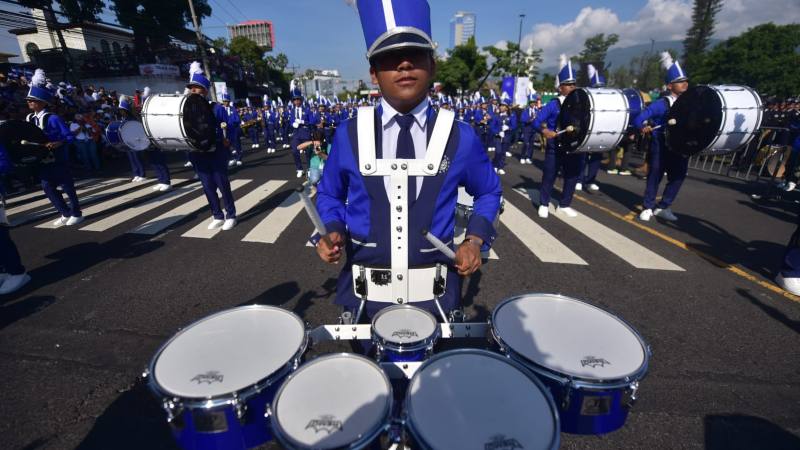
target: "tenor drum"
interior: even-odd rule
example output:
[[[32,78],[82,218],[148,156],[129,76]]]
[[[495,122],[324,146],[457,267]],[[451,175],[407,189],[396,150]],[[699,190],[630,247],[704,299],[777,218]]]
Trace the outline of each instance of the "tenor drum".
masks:
[[[293,450],[362,449],[377,442],[380,436],[389,429],[393,400],[392,386],[387,376],[376,363],[360,355],[343,353],[321,356],[303,365],[287,379],[281,387],[269,409],[270,421],[275,436],[284,448]]]
[[[692,156],[700,154],[725,154],[737,151],[746,147],[760,128],[763,118],[763,107],[759,95],[751,88],[744,86],[727,85],[713,86],[700,85],[691,88],[679,96],[670,109],[668,115],[668,120],[674,120],[675,124],[667,127],[666,139],[669,149],[685,156]]]
[[[130,120],[126,121],[116,121],[109,123],[105,131],[106,137],[110,145],[120,150],[124,150],[141,151],[147,149],[151,144],[145,132],[143,125],[137,121]]]
[[[142,112],[142,122],[147,137],[159,148],[165,150],[214,151],[216,143],[216,125],[212,107],[204,97],[198,94],[181,95],[171,94],[158,94],[149,96],[143,105]]]
[[[557,141],[558,148],[568,152],[587,153],[608,151],[618,147],[630,122],[630,108],[626,94],[622,90],[607,88],[579,88],[567,96],[562,105],[557,121],[558,130],[566,130],[568,126],[574,127],[574,131],[564,133],[558,136]]]
[[[560,441],[559,421],[553,400],[545,387],[532,373],[513,360],[489,351],[474,349],[459,349],[438,354],[421,365],[409,383],[405,401],[405,426],[417,449],[434,449],[557,449]]]
[[[635,400],[640,381],[647,373],[650,351],[644,341],[632,327],[616,316],[599,308],[565,296],[549,294],[529,294],[506,299],[494,309],[491,319],[491,333],[503,353],[529,368],[548,386],[558,408],[562,431],[579,434],[599,434],[613,431],[623,426],[630,408]]]
[[[440,327],[435,317],[425,310],[409,305],[394,305],[378,312],[373,319],[371,329],[372,339],[376,346],[376,354],[378,361],[403,362],[417,362],[422,361],[429,357],[441,333]]]
[[[6,147],[11,159],[12,163],[20,165],[30,165],[47,161],[52,159],[51,152],[42,145],[35,145],[48,143],[48,138],[40,128],[30,122],[19,120],[4,120],[0,122],[0,144]],[[22,145],[23,140],[32,144]]]
[[[161,400],[176,440],[185,449],[243,449],[260,445],[272,438],[265,417],[267,404],[271,402],[279,386],[298,365],[307,345],[306,327],[301,319],[291,312],[272,306],[253,305],[236,308],[218,313],[198,321],[176,334],[158,352],[151,362],[148,372],[150,387]]]

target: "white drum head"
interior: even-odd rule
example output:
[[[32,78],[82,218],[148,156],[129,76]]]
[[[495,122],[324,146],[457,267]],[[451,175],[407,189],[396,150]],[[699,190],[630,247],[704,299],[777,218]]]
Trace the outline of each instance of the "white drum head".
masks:
[[[441,449],[493,448],[502,449],[544,449],[557,448],[559,439],[557,418],[552,401],[539,382],[535,382],[533,376],[516,367],[505,357],[481,350],[456,350],[437,355],[420,368],[410,382],[406,402],[409,422],[414,433],[430,448]]]
[[[459,185],[457,199],[457,204],[466,206],[471,207],[474,205],[474,198],[466,192],[465,187]]]
[[[123,143],[132,150],[137,151],[141,151],[147,149],[150,145],[150,141],[145,132],[144,128],[140,122],[136,121],[127,121],[120,127],[119,134],[120,132],[120,137]]]
[[[593,380],[616,380],[635,375],[646,363],[646,354],[644,346],[636,332],[614,315],[586,303],[564,296],[548,294],[531,294],[512,298],[498,305],[493,314],[492,327],[503,343],[516,353],[536,364],[562,375]]]
[[[395,343],[409,343],[422,341],[434,335],[438,324],[436,320],[430,313],[415,307],[398,305],[398,306],[386,308],[377,314],[372,325],[373,332],[379,337],[385,341]]]
[[[335,354],[318,358],[302,366],[288,378],[275,397],[272,420],[281,437],[298,447],[320,449],[344,448],[380,430],[386,423],[391,407],[391,386],[387,377],[375,363],[361,356],[349,354]]]
[[[158,386],[172,396],[188,398],[208,398],[232,393],[251,386],[278,371],[288,364],[302,348],[305,342],[305,325],[294,313],[276,307],[256,305],[228,310],[198,321],[177,334],[168,342],[157,356],[153,372]]]

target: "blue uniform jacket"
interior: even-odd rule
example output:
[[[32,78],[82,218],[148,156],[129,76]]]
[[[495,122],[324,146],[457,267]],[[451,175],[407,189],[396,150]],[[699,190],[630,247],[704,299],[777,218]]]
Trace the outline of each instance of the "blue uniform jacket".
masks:
[[[265,124],[269,124],[276,125],[278,122],[278,117],[277,113],[273,110],[266,110],[262,112],[262,116]]]
[[[634,126],[640,130],[644,128],[646,120],[650,126],[664,125],[666,122],[666,116],[670,108],[667,98],[663,98],[654,101],[641,112],[634,120]],[[654,134],[661,135],[664,131],[663,127],[652,131]]]
[[[504,123],[510,127],[506,131],[506,135],[510,137],[510,133],[516,128],[517,124],[517,120],[515,114],[510,114],[503,116],[500,114],[496,114],[498,115],[493,116],[490,122],[490,129],[494,135],[498,135],[503,131],[502,127]]]
[[[533,128],[538,131],[543,131],[542,125],[546,124],[547,128],[555,132],[558,115],[559,115],[560,111],[561,102],[558,97],[557,97],[550,100],[539,112],[533,123]]]
[[[522,126],[526,128],[533,127],[533,123],[537,116],[538,116],[538,112],[536,108],[532,108],[534,109],[533,113],[531,113],[531,108],[528,107],[523,110],[521,117]]]
[[[226,122],[229,130],[239,130],[241,123],[241,119],[237,110],[233,107],[229,107],[231,112],[225,111],[228,117]],[[222,109],[225,109],[224,105]]]
[[[14,166],[10,158],[10,155],[5,146],[0,142],[0,175],[6,174],[12,171]],[[2,189],[2,186],[0,186],[0,189]]]
[[[56,114],[47,112],[48,117],[45,125],[42,130],[50,142],[55,142],[60,141],[65,143],[53,152],[55,163],[63,165],[69,164],[69,144],[74,141],[74,137],[63,120]]]

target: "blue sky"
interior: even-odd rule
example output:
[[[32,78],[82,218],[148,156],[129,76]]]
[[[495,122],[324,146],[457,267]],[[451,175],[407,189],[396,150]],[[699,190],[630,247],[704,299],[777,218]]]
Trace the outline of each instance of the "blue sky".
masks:
[[[539,0],[430,0],[434,39],[444,48],[449,43],[449,20],[459,9],[477,14],[477,42],[482,46],[518,38],[519,14],[526,14],[523,29],[523,48],[530,46],[544,49],[544,67],[550,67],[556,64],[559,53],[578,54],[586,38],[600,32],[621,34],[619,48],[648,42],[651,38],[662,41],[682,38],[690,24],[692,0],[577,0],[569,2],[546,2]],[[252,1],[230,0],[208,0],[214,11],[204,22],[204,33],[212,37],[227,36],[226,24],[255,19],[265,19],[273,22],[276,35],[276,52],[286,52],[291,64],[301,68],[338,69],[345,78],[368,78],[367,67],[364,56],[366,50],[357,13],[342,0],[270,0]],[[723,39],[738,34],[752,26],[769,21],[780,23],[800,22],[799,0],[726,0],[719,15],[715,38]],[[19,54],[19,49],[13,36],[0,27],[0,50]],[[104,14],[103,20],[114,22],[113,14]],[[10,5],[4,4],[0,9],[12,9]]]

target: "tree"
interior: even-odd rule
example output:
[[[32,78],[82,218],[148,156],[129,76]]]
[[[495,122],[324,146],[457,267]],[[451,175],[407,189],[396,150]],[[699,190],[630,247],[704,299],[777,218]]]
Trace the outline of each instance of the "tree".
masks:
[[[111,10],[115,12],[117,19],[120,25],[133,29],[136,51],[145,58],[152,58],[155,53],[168,47],[170,43],[170,35],[178,31],[183,30],[192,22],[187,0],[111,0]],[[207,0],[192,0],[199,23],[205,17],[211,16],[211,10]]]
[[[284,53],[280,53],[275,56],[267,56],[266,61],[269,67],[278,71],[283,72],[288,65],[288,57]]]
[[[618,34],[609,34],[607,37],[604,33],[600,33],[585,39],[584,48],[579,55],[577,59],[581,68],[578,78],[578,84],[586,86],[590,84],[588,79],[587,66],[590,64],[594,65],[596,69],[605,75],[605,60],[609,48],[617,43],[619,39]]]
[[[769,23],[751,28],[742,34],[724,41],[706,54],[701,63],[693,72],[688,72],[692,83],[737,84],[750,86],[763,95],[787,96],[800,92],[800,73],[797,69],[800,65],[800,53],[797,49],[800,44],[800,24],[784,25],[780,26]]]
[[[687,33],[684,43],[683,66],[687,71],[691,71],[701,63],[711,37],[713,35],[716,15],[722,7],[722,0],[695,0],[692,15],[692,24]]]
[[[478,49],[473,36],[467,42],[454,48],[450,51],[447,59],[441,59],[437,60],[437,81],[441,82],[445,93],[452,95],[457,94],[459,89],[463,91],[473,91],[479,88],[478,84],[481,79],[486,73],[486,57],[478,52]]]
[[[538,92],[551,92],[555,91],[555,76],[551,74],[544,74],[539,78],[533,80],[533,88]]]
[[[258,62],[263,60],[265,49],[249,38],[242,36],[237,36],[232,39],[228,45],[228,50],[231,55],[239,57],[243,64],[254,65]]]
[[[101,13],[104,7],[104,0],[56,0],[60,11],[71,23],[92,22],[97,22],[97,15]],[[53,0],[20,0],[19,4],[27,7],[46,10],[48,7],[52,7]]]
[[[542,62],[541,55],[541,49],[535,49],[531,48],[525,52],[520,51],[520,47],[516,43],[510,42],[505,42],[505,49],[494,46],[488,46],[483,48],[495,61],[493,65],[492,75],[496,75],[501,77],[517,75],[535,77],[538,73],[538,65]]]

